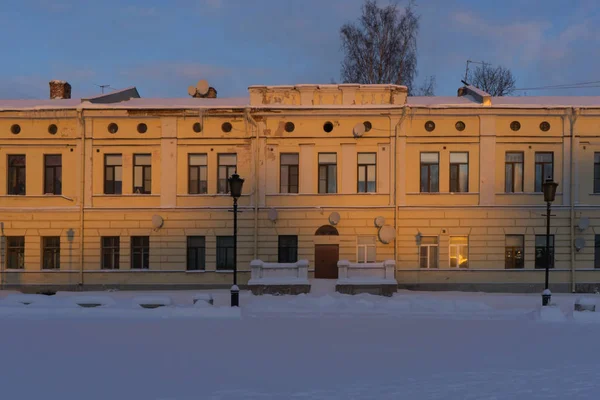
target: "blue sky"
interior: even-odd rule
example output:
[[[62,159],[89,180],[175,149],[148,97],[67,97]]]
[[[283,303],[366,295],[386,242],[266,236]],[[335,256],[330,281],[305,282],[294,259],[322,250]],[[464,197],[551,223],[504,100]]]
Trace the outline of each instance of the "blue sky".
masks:
[[[340,59],[339,27],[344,23],[358,19],[362,0],[185,0],[160,1],[21,0],[0,2],[0,30],[3,61],[0,65],[0,98],[47,98],[49,79],[64,79],[72,84],[74,97],[101,93],[96,84],[109,84],[114,88],[136,86],[143,97],[186,97],[188,87],[200,79],[207,79],[218,91],[220,97],[245,96],[247,86],[254,84],[326,83],[339,79]],[[436,95],[455,95],[464,74],[466,59],[482,60],[512,68],[519,88],[600,80],[600,7],[595,0],[566,2],[562,0],[475,1],[459,0],[417,0],[417,8],[421,16],[417,82],[429,75],[436,75]],[[526,95],[600,95],[600,88],[579,90],[527,91]],[[389,0],[378,0],[383,5]]]

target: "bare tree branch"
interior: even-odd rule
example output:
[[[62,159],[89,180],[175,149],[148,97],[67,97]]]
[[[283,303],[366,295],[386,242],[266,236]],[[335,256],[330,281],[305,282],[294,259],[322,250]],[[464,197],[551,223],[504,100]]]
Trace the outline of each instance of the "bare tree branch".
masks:
[[[469,83],[488,93],[493,96],[504,96],[512,94],[516,86],[516,81],[510,70],[502,66],[498,66],[494,68],[489,67],[488,64],[483,64],[470,73],[468,79]]]
[[[346,83],[378,84],[385,83],[404,85],[408,87],[409,93],[413,93],[413,85],[416,75],[417,57],[417,37],[419,29],[419,17],[414,11],[415,3],[411,0],[401,13],[396,3],[383,7],[378,6],[376,0],[365,0],[362,9],[362,14],[357,23],[347,23],[340,28],[341,46],[345,56],[342,62],[341,75],[342,81]],[[434,79],[429,78],[425,85],[429,82],[430,88],[429,93],[433,93],[433,87]]]

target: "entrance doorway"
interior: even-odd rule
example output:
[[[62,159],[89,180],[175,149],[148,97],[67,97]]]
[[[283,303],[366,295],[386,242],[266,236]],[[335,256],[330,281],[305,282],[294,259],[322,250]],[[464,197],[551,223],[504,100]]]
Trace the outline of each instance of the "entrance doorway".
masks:
[[[335,244],[317,244],[315,247],[315,279],[338,279],[338,270],[337,263],[339,260],[339,245]]]
[[[315,243],[315,279],[338,279],[338,270],[337,263],[339,260],[339,245],[336,243],[330,243],[319,241],[322,243]],[[339,236],[337,229],[333,226],[329,225],[324,225],[315,232],[315,236]]]

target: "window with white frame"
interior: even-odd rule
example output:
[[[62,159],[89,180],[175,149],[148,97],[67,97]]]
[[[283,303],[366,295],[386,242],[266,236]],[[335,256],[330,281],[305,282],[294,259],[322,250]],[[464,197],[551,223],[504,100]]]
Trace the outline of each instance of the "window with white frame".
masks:
[[[468,268],[468,236],[451,236],[450,239],[449,253],[450,255],[450,268]]]
[[[360,263],[376,262],[376,238],[372,236],[359,236],[357,239],[357,262]]]
[[[426,236],[420,238],[419,253],[419,262],[420,268],[438,268],[438,237],[434,236]]]

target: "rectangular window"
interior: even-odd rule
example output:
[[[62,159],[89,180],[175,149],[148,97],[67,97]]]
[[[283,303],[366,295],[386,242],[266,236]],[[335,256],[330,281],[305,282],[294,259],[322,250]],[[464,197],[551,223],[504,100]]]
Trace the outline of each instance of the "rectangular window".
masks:
[[[205,270],[205,236],[187,236],[187,270]]]
[[[376,153],[358,153],[358,158],[357,162],[358,168],[358,193],[367,193],[376,192]]]
[[[594,268],[600,268],[600,235],[595,235],[595,241],[594,252],[595,250],[594,257]]]
[[[105,157],[104,186],[104,194],[122,194],[122,154],[106,154]]]
[[[24,269],[25,242],[24,236],[7,236],[6,239],[6,269]]]
[[[465,192],[469,192],[468,184],[469,179],[468,156],[468,152],[450,152],[450,192],[454,193]]]
[[[439,192],[439,153],[427,152],[420,154],[420,191],[424,193],[431,192]]]
[[[337,153],[319,153],[318,157],[319,169],[318,173],[319,175],[319,193],[337,193]]]
[[[119,269],[120,255],[120,237],[116,236],[112,236],[108,237],[101,237],[101,269]]]
[[[546,268],[546,235],[535,235],[535,268]],[[550,235],[550,264],[549,268],[554,268],[554,235]]]
[[[233,236],[217,236],[217,270],[233,270],[234,268],[233,255],[234,257],[234,245]]]
[[[535,152],[535,192],[543,192],[542,185],[547,179],[553,179],[553,152]]]
[[[449,250],[450,258],[450,268],[468,268],[468,236],[450,236],[450,246]]]
[[[45,168],[44,173],[44,194],[62,195],[62,155],[44,155],[44,164]]]
[[[189,165],[188,170],[188,180],[189,178],[188,191],[189,194],[207,194],[207,154],[188,154],[188,160]]]
[[[280,193],[299,193],[299,153],[280,154]]]
[[[523,152],[505,152],[505,192],[508,193],[523,192],[524,172],[524,156]]]
[[[367,263],[376,262],[376,238],[373,236],[358,236],[357,241],[357,263]]]
[[[131,269],[149,269],[149,236],[131,236]]]
[[[594,193],[600,193],[600,153],[594,153],[594,185],[593,187]]]
[[[237,158],[236,154],[218,154],[218,194],[225,194],[230,193],[228,178],[232,176],[236,172],[237,168]]]
[[[278,238],[278,263],[294,263],[298,261],[298,237],[295,235],[279,235]]]
[[[42,264],[42,269],[60,269],[60,237],[43,237],[42,240],[43,251]]]
[[[8,155],[8,175],[7,180],[8,186],[7,191],[9,195],[26,195],[26,155]]]
[[[438,268],[438,237],[429,237],[425,236],[420,238],[419,253],[419,258],[420,268]]]
[[[134,154],[134,183],[133,194],[152,194],[151,187],[152,182],[151,169],[152,171],[151,162],[151,154]]]
[[[524,235],[505,235],[505,269],[524,269]]]

